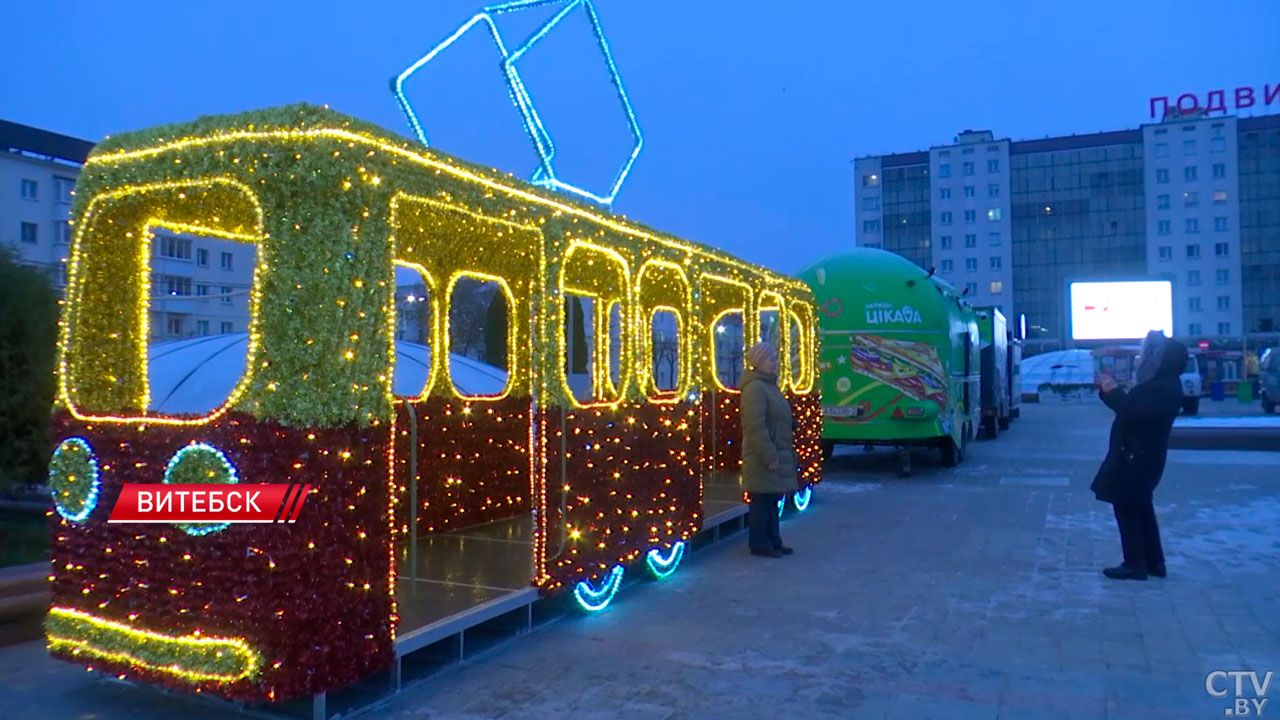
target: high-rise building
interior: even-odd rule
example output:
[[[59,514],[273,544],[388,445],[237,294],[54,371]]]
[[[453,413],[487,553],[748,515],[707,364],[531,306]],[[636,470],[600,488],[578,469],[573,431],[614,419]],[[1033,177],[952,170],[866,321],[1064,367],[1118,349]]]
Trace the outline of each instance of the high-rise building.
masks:
[[[72,231],[70,212],[76,179],[94,144],[90,142],[19,124],[0,120],[0,243],[14,248],[19,261],[44,270],[58,291],[65,290]],[[236,241],[180,234],[158,227],[149,229],[153,233],[150,282],[150,333],[153,340],[169,339],[247,331],[256,247]]]
[[[950,144],[915,152],[855,159],[856,243],[896,252],[963,289],[979,305],[998,305],[1009,315],[1026,314],[1029,351],[1052,349],[1070,344],[1068,287],[1072,281],[1166,279],[1172,282],[1175,335],[1186,339],[1237,338],[1245,333],[1274,333],[1280,320],[1280,115],[1249,118],[1170,113],[1165,121],[1130,130],[1024,141],[997,139],[990,131],[964,131]]]

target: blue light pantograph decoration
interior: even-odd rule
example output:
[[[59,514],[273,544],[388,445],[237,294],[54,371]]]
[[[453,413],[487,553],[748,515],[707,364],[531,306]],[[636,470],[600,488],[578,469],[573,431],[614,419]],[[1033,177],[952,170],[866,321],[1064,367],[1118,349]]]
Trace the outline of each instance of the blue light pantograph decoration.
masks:
[[[606,608],[620,588],[624,573],[623,565],[615,565],[601,581],[601,586],[598,590],[589,582],[585,580],[577,583],[574,590],[574,597],[582,608],[591,612],[597,612]]]
[[[501,65],[512,100],[521,114],[523,125],[539,155],[540,164],[529,179],[535,185],[575,195],[607,206],[612,204],[642,148],[643,140],[632,106],[628,98],[598,17],[591,0],[514,0],[487,6],[391,81],[392,91],[418,139],[425,145],[430,146],[425,130],[404,91],[405,81],[476,25],[485,24],[502,57]],[[558,23],[577,8],[582,8],[592,27],[598,47],[603,56],[634,141],[632,150],[624,161],[607,193],[599,194],[561,180],[557,175],[554,167],[555,147],[549,132],[543,123],[516,65],[521,58],[551,32]],[[509,50],[494,20],[499,15],[545,5],[564,5],[555,15],[536,30],[518,46]]]
[[[803,489],[794,493],[792,497],[795,509],[802,512],[807,510],[812,498],[813,486],[811,485]]]
[[[677,541],[672,546],[669,553],[664,557],[658,548],[651,549],[646,555],[646,563],[651,573],[658,579],[665,579],[675,572],[682,560],[686,544],[682,541]]]

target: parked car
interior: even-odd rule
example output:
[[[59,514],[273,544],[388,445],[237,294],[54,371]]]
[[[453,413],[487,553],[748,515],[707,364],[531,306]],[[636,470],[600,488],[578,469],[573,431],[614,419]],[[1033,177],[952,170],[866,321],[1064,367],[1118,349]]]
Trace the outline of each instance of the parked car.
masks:
[[[1196,353],[1190,353],[1188,357],[1188,363],[1180,378],[1183,389],[1183,412],[1188,415],[1194,415],[1198,413],[1200,399],[1203,389],[1203,383]]]
[[[1262,407],[1266,413],[1273,413],[1280,402],[1280,347],[1271,347],[1264,352],[1259,363],[1259,382],[1261,393]]]

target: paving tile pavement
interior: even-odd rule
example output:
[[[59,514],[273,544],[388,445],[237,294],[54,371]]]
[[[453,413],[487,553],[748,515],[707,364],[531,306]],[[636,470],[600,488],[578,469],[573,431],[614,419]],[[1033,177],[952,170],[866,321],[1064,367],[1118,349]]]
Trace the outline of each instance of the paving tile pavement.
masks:
[[[402,692],[367,716],[414,719],[529,718],[776,718],[1122,718],[1221,718],[1230,701],[1208,696],[1204,677],[1213,670],[1280,670],[1280,454],[1175,450],[1156,500],[1169,552],[1169,579],[1144,582],[1110,582],[1097,571],[1118,561],[1119,549],[1111,511],[1087,491],[1106,442],[1107,410],[1096,403],[1026,405],[1023,417],[998,441],[973,444],[967,464],[948,471],[929,453],[917,456],[913,477],[897,478],[893,455],[845,449],[833,459],[810,511],[786,520],[782,533],[797,554],[780,560],[749,557],[740,538],[688,555],[685,566],[667,581],[630,584],[605,613],[566,618]],[[33,718],[52,708],[89,712],[103,720],[129,717],[144,694],[87,684],[80,672],[45,659],[38,645],[0,649],[0,717]],[[147,717],[214,717],[167,698],[146,704]]]

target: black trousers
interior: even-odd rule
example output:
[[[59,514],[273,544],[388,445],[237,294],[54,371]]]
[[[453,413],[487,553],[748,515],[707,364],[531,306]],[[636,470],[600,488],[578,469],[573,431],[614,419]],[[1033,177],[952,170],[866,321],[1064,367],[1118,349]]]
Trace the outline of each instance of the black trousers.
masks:
[[[777,504],[783,496],[781,493],[751,493],[748,516],[748,545],[751,550],[767,550],[783,548],[783,543],[780,534],[779,514]]]
[[[1148,500],[1136,503],[1117,504],[1113,506],[1121,540],[1125,566],[1136,569],[1145,570],[1164,567],[1165,561],[1159,530],[1152,501]]]

